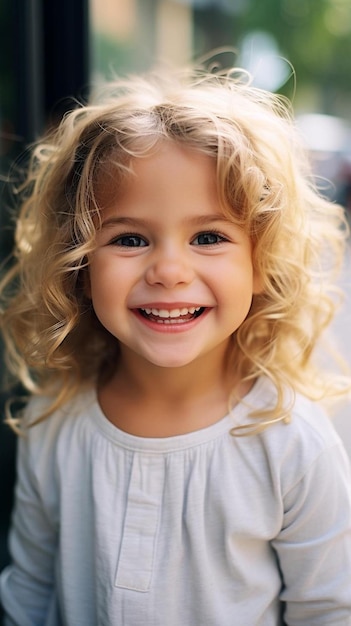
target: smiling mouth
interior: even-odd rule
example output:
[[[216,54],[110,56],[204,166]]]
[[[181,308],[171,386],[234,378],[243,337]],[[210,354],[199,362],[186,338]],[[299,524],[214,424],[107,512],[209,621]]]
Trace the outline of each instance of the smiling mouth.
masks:
[[[205,311],[205,307],[191,307],[187,308],[178,308],[169,310],[167,309],[145,308],[140,308],[139,311],[144,318],[159,324],[181,324],[196,319]]]

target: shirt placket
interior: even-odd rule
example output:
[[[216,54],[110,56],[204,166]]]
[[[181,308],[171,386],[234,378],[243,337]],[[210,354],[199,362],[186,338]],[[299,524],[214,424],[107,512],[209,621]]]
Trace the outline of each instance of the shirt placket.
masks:
[[[162,456],[152,456],[135,453],[133,457],[131,475],[128,492],[128,499],[115,581],[115,586],[143,592],[150,590],[157,539],[164,483],[164,460]]]

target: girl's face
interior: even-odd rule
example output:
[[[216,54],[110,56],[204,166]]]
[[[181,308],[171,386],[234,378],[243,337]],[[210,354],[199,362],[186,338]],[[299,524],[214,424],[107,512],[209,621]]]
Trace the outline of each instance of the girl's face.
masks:
[[[242,229],[226,219],[219,205],[216,187],[215,163],[210,157],[170,142],[163,142],[157,152],[145,158],[135,159],[132,163],[133,173],[120,196],[120,192],[101,212],[102,226],[97,232],[97,247],[90,260],[90,277],[89,292],[95,312],[101,323],[120,343],[122,357],[166,368],[180,368],[196,362],[199,367],[208,359],[218,359],[218,366],[222,366],[230,337],[244,321],[250,309],[253,294],[259,289],[258,281],[253,271],[250,240]]]

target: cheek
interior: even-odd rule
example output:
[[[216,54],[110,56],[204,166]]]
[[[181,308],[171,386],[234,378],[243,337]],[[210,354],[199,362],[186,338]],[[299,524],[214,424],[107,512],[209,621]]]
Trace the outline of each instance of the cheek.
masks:
[[[123,260],[122,262],[115,258],[106,258],[107,255],[96,255],[89,266],[89,270],[86,281],[86,291],[93,303],[94,307],[101,305],[102,307],[110,303],[117,302],[124,299],[129,290],[132,283],[131,273]]]
[[[104,294],[106,291],[106,283],[110,284],[111,282],[106,271],[106,269],[100,259],[94,257],[89,266],[85,282],[85,287],[86,293],[93,303],[94,305],[96,300],[100,300],[104,298]]]

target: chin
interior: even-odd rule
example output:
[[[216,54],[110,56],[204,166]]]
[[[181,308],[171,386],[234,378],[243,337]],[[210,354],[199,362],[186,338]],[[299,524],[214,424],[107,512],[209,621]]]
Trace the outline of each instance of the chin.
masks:
[[[179,355],[173,356],[156,358],[154,356],[146,360],[152,365],[159,368],[166,369],[177,369],[185,367],[191,364],[195,359],[189,359],[185,360],[184,358],[179,359]]]

